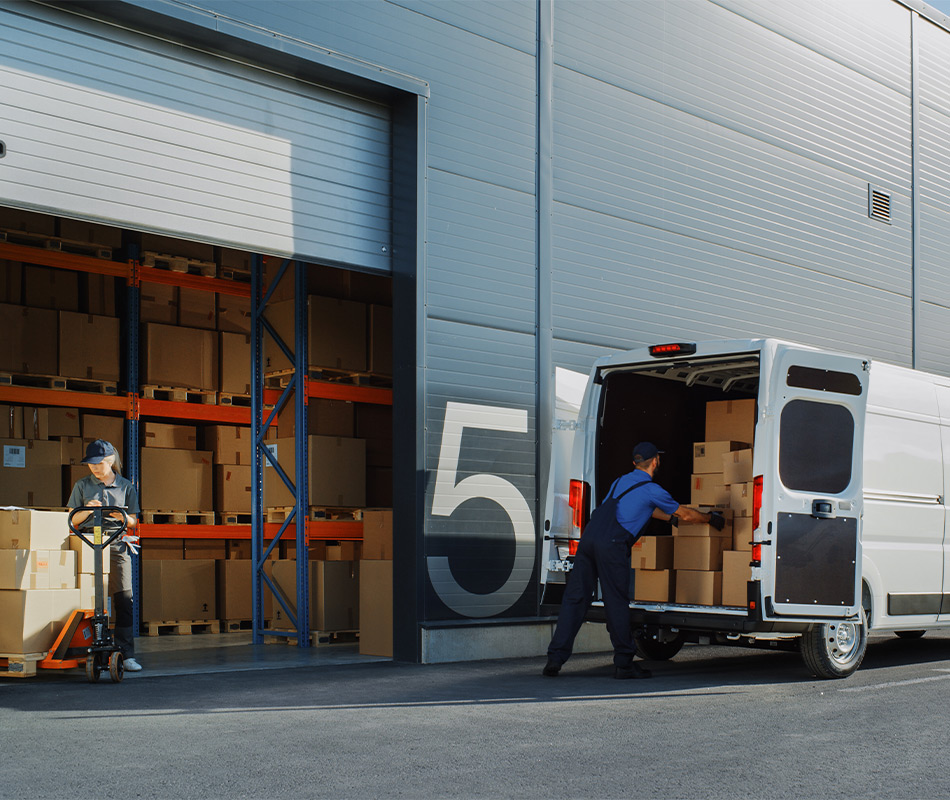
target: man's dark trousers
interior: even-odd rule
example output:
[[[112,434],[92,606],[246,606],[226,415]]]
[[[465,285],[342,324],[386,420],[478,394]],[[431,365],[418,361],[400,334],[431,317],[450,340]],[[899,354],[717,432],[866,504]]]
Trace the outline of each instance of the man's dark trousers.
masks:
[[[604,530],[598,532],[590,531],[581,537],[573,567],[567,582],[555,632],[548,649],[548,659],[563,664],[571,655],[575,638],[581,627],[594,596],[598,577],[605,606],[607,626],[614,652],[614,665],[628,669],[632,665],[636,647],[631,628],[629,612],[629,578],[631,545],[634,538],[617,523]]]

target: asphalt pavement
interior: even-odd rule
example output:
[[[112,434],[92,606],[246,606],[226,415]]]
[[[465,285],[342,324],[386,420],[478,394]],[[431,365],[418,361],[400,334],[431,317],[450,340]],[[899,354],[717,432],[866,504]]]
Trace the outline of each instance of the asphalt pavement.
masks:
[[[255,797],[558,798],[916,798],[950,798],[949,743],[950,636],[929,635],[918,642],[873,636],[862,670],[847,680],[821,682],[807,675],[797,654],[732,648],[688,646],[671,662],[653,664],[652,680],[614,681],[609,655],[575,656],[556,679],[540,677],[543,659],[418,666],[384,662],[148,677],[147,671],[116,686],[62,675],[0,682],[0,796],[7,798],[231,798]]]

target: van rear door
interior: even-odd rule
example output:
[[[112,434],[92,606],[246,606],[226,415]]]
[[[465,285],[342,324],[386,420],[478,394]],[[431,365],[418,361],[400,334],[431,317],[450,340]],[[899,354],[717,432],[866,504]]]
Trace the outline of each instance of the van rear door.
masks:
[[[861,596],[861,523],[863,507],[863,442],[870,362],[864,359],[774,343],[768,373],[768,399],[763,417],[765,452],[756,460],[763,471],[761,514],[755,540],[766,543],[762,548],[762,592],[766,615],[804,616],[814,618],[842,618],[858,614]]]

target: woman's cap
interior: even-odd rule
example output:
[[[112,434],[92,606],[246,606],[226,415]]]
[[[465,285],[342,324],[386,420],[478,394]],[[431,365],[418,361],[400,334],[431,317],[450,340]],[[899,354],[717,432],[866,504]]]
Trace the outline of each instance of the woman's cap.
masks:
[[[115,448],[110,442],[100,439],[96,439],[87,446],[85,456],[80,463],[85,464],[96,464],[100,463],[106,458],[116,454]]]

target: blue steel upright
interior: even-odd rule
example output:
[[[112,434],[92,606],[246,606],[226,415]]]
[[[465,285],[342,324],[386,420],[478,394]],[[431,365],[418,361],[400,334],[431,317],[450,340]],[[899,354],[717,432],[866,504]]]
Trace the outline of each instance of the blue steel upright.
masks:
[[[126,286],[125,297],[126,308],[123,340],[126,344],[125,385],[124,389],[130,398],[138,396],[139,386],[140,299],[140,285],[138,265],[139,252],[137,245],[130,244],[127,251],[127,260],[134,264],[132,275]],[[139,449],[139,424],[137,404],[134,404],[127,416],[125,428],[125,450],[126,460],[124,466],[126,475],[133,485],[139,498],[141,498],[140,484],[141,461]],[[141,576],[140,555],[131,553],[132,575],[133,630],[135,636],[139,635],[141,622]]]

